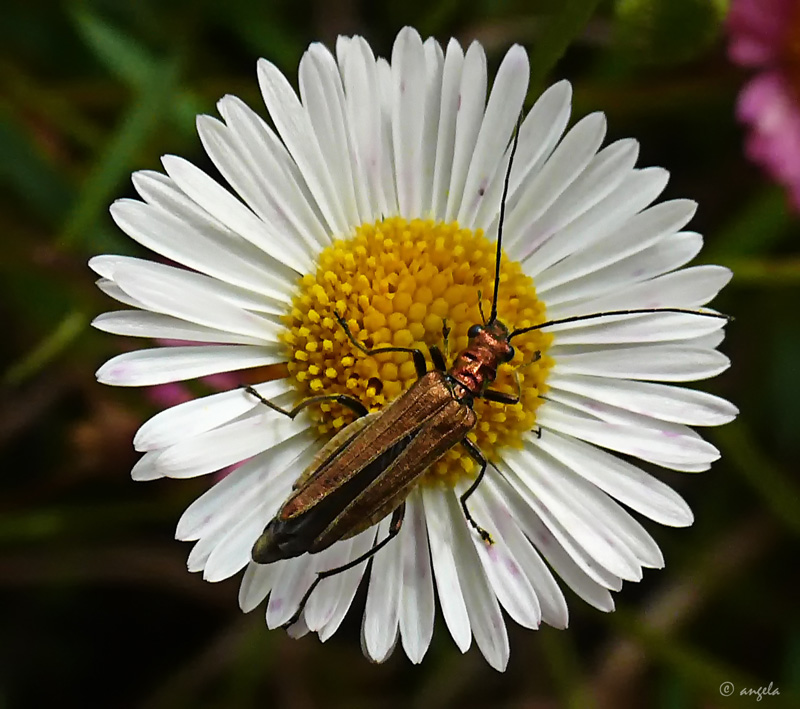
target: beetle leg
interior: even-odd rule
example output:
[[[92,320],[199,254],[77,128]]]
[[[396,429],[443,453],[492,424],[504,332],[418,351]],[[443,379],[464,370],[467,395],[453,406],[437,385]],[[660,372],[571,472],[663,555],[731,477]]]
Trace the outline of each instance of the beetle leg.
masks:
[[[461,442],[471,457],[482,466],[476,478],[466,492],[461,495],[460,499],[464,514],[469,523],[474,527],[484,542],[490,544],[494,543],[490,534],[476,523],[469,511],[467,507],[467,499],[474,493],[484,476],[488,463],[486,458],[477,446],[469,438],[464,438]]]
[[[447,366],[445,358],[442,353],[440,349],[435,345],[431,345],[429,349],[432,361],[436,369],[440,371],[447,371]]]
[[[262,403],[272,409],[293,419],[305,408],[310,405],[324,401],[332,401],[349,408],[355,412],[358,417],[365,416],[368,412],[367,408],[356,398],[345,394],[334,394],[313,396],[303,400],[291,410],[286,410],[270,401],[264,397],[256,390],[251,386],[243,387],[245,391],[255,397]]]
[[[449,358],[449,336],[451,332],[451,329],[447,323],[447,319],[443,319],[442,332],[444,353],[446,358]]]
[[[479,289],[478,294],[478,307],[482,322],[485,327],[486,324],[486,319],[483,311],[482,302],[482,293]]]
[[[496,390],[491,389],[484,391],[481,395],[481,397],[487,400],[509,405],[514,405],[520,402],[521,398],[521,385],[519,379],[518,372],[514,369],[513,374],[517,392],[514,396],[510,394]]]
[[[378,354],[392,352],[400,352],[409,353],[412,355],[417,375],[419,379],[427,373],[427,364],[423,352],[417,348],[395,347],[393,346],[368,349],[353,336],[345,320],[336,312],[335,317],[347,336],[351,343],[368,356],[372,356]]]
[[[311,595],[319,583],[324,579],[346,571],[360,564],[373,556],[397,536],[401,529],[405,512],[405,500],[393,511],[389,532],[385,538],[355,559],[341,566],[319,572],[301,600],[296,612],[282,627],[287,628],[298,621]]]

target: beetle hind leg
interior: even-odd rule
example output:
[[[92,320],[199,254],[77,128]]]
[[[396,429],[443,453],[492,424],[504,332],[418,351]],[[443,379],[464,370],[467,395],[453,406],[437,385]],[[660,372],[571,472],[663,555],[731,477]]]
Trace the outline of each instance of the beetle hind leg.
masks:
[[[295,624],[300,618],[311,595],[322,580],[346,571],[371,558],[399,534],[403,522],[405,511],[405,500],[394,511],[392,515],[389,532],[385,538],[355,559],[341,566],[324,571],[318,572],[317,576],[311,584],[301,600],[297,610],[289,620],[281,626],[285,629]]]

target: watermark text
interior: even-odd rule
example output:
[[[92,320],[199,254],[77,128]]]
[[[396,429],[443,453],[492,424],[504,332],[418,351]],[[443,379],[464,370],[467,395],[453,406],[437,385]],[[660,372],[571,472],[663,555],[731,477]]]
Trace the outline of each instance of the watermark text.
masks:
[[[780,689],[771,682],[768,686],[756,687],[744,687],[737,690],[732,682],[726,681],[721,684],[719,690],[721,695],[725,697],[729,697],[737,694],[742,697],[747,696],[753,697],[760,702],[764,697],[780,696]]]

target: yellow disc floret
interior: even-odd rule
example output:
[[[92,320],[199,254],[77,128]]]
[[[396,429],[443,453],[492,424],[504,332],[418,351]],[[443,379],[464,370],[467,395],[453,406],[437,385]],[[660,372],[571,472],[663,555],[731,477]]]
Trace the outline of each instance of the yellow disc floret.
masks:
[[[410,353],[386,353],[368,356],[354,346],[334,316],[344,317],[354,337],[368,349],[387,345],[421,349],[429,359],[429,346],[438,345],[450,363],[457,352],[467,348],[469,327],[483,322],[479,300],[485,314],[490,313],[495,271],[495,245],[477,231],[459,228],[458,224],[395,217],[360,226],[351,238],[337,241],[319,255],[317,272],[303,276],[290,313],[285,318],[287,329],[283,338],[289,350],[288,372],[295,382],[300,399],[319,394],[345,393],[357,398],[371,411],[379,410],[418,379]],[[536,330],[514,338],[515,358],[501,367],[492,388],[511,394],[518,393],[513,372],[518,376],[521,397],[518,405],[507,405],[476,399],[474,406],[479,421],[469,436],[490,460],[497,460],[497,451],[506,446],[520,447],[523,433],[536,429],[535,414],[546,388],[545,380],[553,361],[545,354],[553,336]],[[545,322],[544,304],[537,300],[533,280],[522,272],[520,264],[501,257],[498,318],[512,330]],[[429,469],[427,476],[452,482],[460,475],[473,472],[475,464],[460,445],[455,447]],[[333,402],[308,407],[321,433],[331,435],[354,419],[353,412]],[[446,341],[444,334],[445,322],[450,331]]]

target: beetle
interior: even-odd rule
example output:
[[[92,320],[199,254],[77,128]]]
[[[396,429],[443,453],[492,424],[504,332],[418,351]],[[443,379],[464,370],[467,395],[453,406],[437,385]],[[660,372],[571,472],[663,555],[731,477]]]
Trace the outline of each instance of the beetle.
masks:
[[[285,628],[297,621],[316,586],[324,579],[347,570],[372,557],[400,533],[405,510],[405,500],[431,465],[458,444],[481,466],[472,484],[459,498],[466,519],[486,544],[493,544],[491,535],[474,521],[466,503],[482,481],[488,462],[477,445],[466,436],[478,422],[472,403],[478,398],[509,405],[520,402],[519,379],[516,396],[490,388],[499,366],[515,357],[511,340],[524,333],[556,325],[603,317],[666,312],[687,313],[728,319],[724,315],[678,308],[658,308],[619,310],[568,317],[510,331],[497,317],[503,221],[511,166],[519,137],[516,132],[505,179],[497,234],[494,287],[490,317],[469,328],[467,348],[457,354],[450,369],[440,349],[434,345],[428,349],[435,369],[428,371],[424,354],[420,349],[392,346],[368,348],[354,337],[345,319],[337,312],[336,319],[353,345],[368,356],[402,351],[411,355],[419,379],[380,412],[369,413],[360,400],[345,394],[320,395],[307,398],[288,411],[265,399],[252,386],[244,389],[268,407],[293,418],[309,405],[323,401],[334,401],[353,410],[360,417],[331,438],[293,485],[292,491],[251,549],[253,561],[263,565],[309,553],[318,553],[338,542],[355,536],[391,514],[390,530],[386,537],[349,563],[318,573]],[[444,343],[449,332],[444,324]]]

